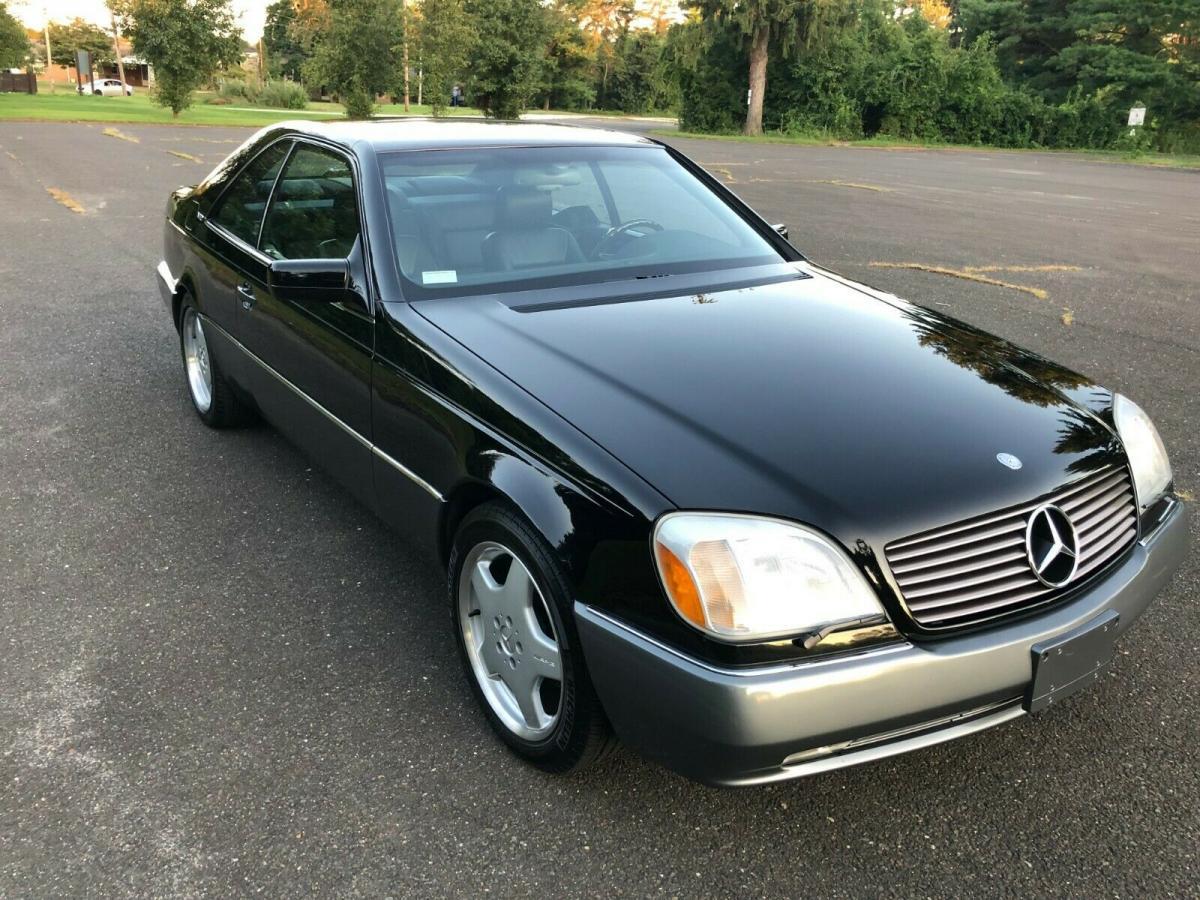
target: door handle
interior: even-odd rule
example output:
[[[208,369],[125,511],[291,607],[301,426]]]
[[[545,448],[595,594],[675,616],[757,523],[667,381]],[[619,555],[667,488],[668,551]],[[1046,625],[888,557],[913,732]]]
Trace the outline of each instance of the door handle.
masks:
[[[245,310],[249,310],[254,306],[256,298],[253,289],[249,283],[238,284],[237,291],[240,296],[241,307]]]

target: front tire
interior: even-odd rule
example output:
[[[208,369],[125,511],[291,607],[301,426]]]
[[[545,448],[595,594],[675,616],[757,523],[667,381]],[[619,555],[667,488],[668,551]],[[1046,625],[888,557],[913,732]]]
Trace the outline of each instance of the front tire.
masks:
[[[186,294],[181,305],[180,322],[180,347],[189,397],[198,416],[208,427],[225,428],[243,424],[248,418],[246,410],[225,378],[217,360],[211,355],[202,318]]]
[[[571,592],[547,544],[522,518],[501,503],[488,503],[467,515],[455,538],[447,571],[453,629],[470,686],[494,732],[518,755],[547,772],[563,774],[582,770],[607,754],[615,740],[586,670],[571,609]]]

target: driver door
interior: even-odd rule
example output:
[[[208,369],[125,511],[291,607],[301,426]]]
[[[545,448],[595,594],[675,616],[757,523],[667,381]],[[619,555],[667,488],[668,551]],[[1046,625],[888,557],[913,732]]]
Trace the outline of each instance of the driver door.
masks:
[[[284,165],[267,208],[259,241],[259,251],[271,260],[348,260],[353,290],[305,299],[285,299],[268,284],[246,283],[239,290],[239,335],[255,360],[252,391],[264,413],[282,431],[326,467],[369,506],[373,500],[370,387],[374,344],[373,310],[368,289],[362,246],[357,178],[352,160],[340,151],[299,139]]]

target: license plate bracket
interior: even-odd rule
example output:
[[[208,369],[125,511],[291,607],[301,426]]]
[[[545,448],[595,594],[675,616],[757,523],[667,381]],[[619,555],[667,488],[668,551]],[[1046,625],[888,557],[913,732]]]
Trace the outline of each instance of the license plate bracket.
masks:
[[[1112,660],[1115,650],[1114,644],[1118,631],[1119,615],[1114,609],[1109,611],[1070,631],[1032,646],[1033,676],[1024,703],[1026,710],[1034,714],[1096,682]]]

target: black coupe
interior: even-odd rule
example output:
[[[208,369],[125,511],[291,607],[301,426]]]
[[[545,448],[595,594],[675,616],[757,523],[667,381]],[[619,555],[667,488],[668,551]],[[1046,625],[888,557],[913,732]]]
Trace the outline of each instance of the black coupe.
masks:
[[[616,736],[646,755],[710,784],[753,784],[845,766],[952,738],[1052,705],[1099,677],[1119,636],[1146,608],[1187,552],[1187,523],[1156,428],[1137,405],[1079,375],[970,326],[819,269],[716,179],[671,148],[642,136],[561,126],[415,120],[280,124],[257,133],[200,184],[170,196],[159,288],[178,333],[190,399],[204,424],[226,428],[261,414],[384,519],[429,548],[447,570],[450,613],[471,687],[493,728],[519,754],[549,771],[568,772],[600,757]]]

